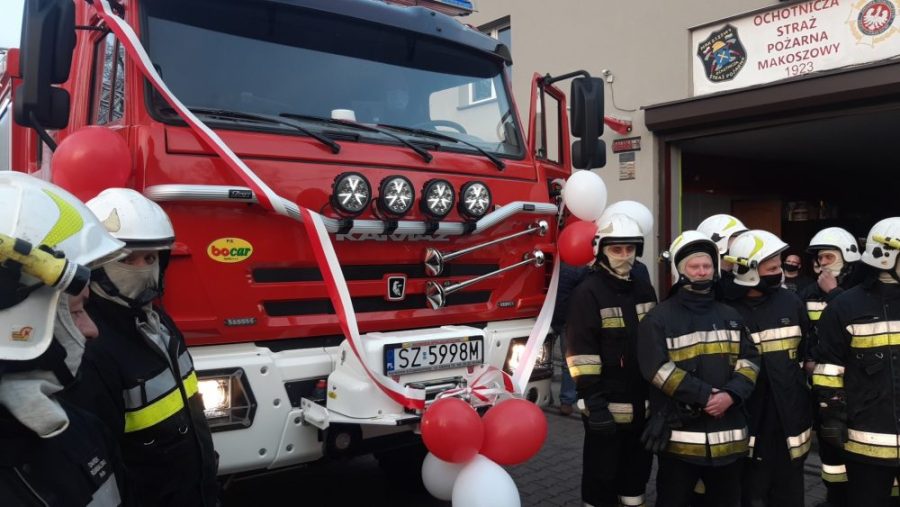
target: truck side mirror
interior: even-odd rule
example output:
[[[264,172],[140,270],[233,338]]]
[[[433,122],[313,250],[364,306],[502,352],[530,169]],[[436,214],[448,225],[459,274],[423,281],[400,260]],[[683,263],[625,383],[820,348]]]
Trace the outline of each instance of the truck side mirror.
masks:
[[[22,84],[17,87],[14,108],[14,120],[21,125],[37,129],[60,129],[68,125],[70,98],[68,91],[52,86],[66,82],[69,76],[75,42],[75,9],[73,0],[26,0],[23,20],[20,55]]]
[[[574,167],[581,169],[589,169],[603,167],[606,162],[606,151],[605,142],[600,138],[604,129],[604,84],[602,78],[590,78],[583,77],[572,80],[570,95],[571,107],[571,134],[581,140],[573,142],[572,151],[572,163]]]

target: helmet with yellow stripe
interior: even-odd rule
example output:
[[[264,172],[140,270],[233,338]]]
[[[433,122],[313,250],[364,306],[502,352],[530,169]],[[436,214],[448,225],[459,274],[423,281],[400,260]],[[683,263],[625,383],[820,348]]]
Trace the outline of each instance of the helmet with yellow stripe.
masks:
[[[729,251],[729,240],[736,235],[747,231],[748,229],[739,219],[727,214],[716,214],[705,219],[697,226],[697,231],[704,234],[716,244],[719,255],[723,255]]]
[[[36,358],[46,351],[53,339],[54,320],[60,295],[63,291],[73,294],[79,294],[89,280],[89,269],[120,257],[124,244],[110,235],[89,209],[70,193],[55,185],[28,175],[4,170],[0,175],[0,288],[0,361],[28,361]]]
[[[892,217],[881,220],[872,227],[867,236],[865,250],[862,255],[862,262],[879,270],[896,270],[898,253],[900,249],[900,217]]]
[[[720,266],[719,252],[716,243],[703,233],[693,230],[688,230],[681,233],[672,243],[668,251],[664,255],[668,257],[671,263],[671,269],[673,285],[680,285],[691,282],[679,267],[682,263],[682,261],[695,254],[704,253],[710,256],[712,263],[712,274],[711,281],[718,281]]]
[[[777,236],[767,231],[761,230],[750,230],[739,235],[733,243],[724,259],[734,264],[735,283],[739,285],[754,287],[760,283],[759,265],[764,262],[780,254],[790,247]]]

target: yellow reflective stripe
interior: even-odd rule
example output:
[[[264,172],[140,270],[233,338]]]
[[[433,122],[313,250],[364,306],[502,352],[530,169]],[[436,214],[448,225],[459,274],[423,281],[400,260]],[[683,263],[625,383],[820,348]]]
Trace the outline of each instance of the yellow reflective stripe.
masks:
[[[125,412],[125,433],[139,431],[156,425],[180,411],[184,406],[180,390],[176,388],[160,399],[138,410]],[[198,389],[196,372],[192,371],[184,381],[185,392],[188,398],[197,393]]]
[[[688,360],[699,356],[708,355],[728,354],[737,355],[740,350],[740,344],[733,342],[713,342],[709,343],[701,343],[681,349],[673,350],[669,350],[669,358],[674,361],[678,362]]]
[[[706,444],[691,444],[675,442],[670,441],[665,450],[670,453],[686,456],[705,457],[706,455]]]
[[[748,452],[748,440],[744,440],[739,442],[733,442],[724,444],[710,445],[710,453],[711,457],[715,458],[728,456],[736,454],[744,454]]]
[[[800,458],[809,452],[811,444],[811,427],[798,435],[787,438],[787,444],[792,459]]]
[[[611,317],[602,319],[602,328],[624,328],[625,324],[622,317]]]
[[[865,456],[883,459],[898,459],[900,455],[897,447],[884,447],[875,445],[865,444],[853,441],[849,441],[844,444],[845,451]]]
[[[602,370],[602,365],[581,365],[579,366],[569,366],[568,369],[571,377],[575,378],[584,375],[600,375]]]
[[[823,311],[808,311],[808,318],[812,321],[814,322],[820,320],[821,315]]]
[[[746,377],[750,380],[755,383],[758,375],[759,369],[757,365],[750,361],[746,359],[738,359],[735,364],[735,372],[742,375]]]
[[[625,424],[633,422],[633,407],[631,403],[611,403],[608,404],[608,409],[612,415],[615,422],[621,424]]]
[[[53,247],[77,233],[82,229],[84,223],[82,218],[78,211],[70,204],[49,190],[45,189],[43,190],[57,206],[59,213],[59,217],[54,225],[40,243],[46,245]]]
[[[799,346],[801,340],[800,336],[795,338],[790,338],[779,340],[769,341],[760,343],[758,346],[760,353],[769,353],[796,350]]]
[[[613,307],[607,308],[600,309],[600,315],[602,319],[617,317],[622,317],[623,315],[622,311],[620,307]]]
[[[900,345],[900,333],[887,333],[887,334],[868,336],[852,336],[850,347],[854,348],[870,348]]]
[[[798,338],[803,334],[800,326],[794,326],[790,326],[768,329],[754,333],[751,333],[751,337],[754,342],[758,344],[762,342],[782,340],[788,338]]]
[[[844,385],[843,377],[834,376],[830,376],[820,375],[814,374],[812,378],[813,385],[819,387],[824,387],[838,389],[842,389]]]
[[[812,381],[814,386],[840,389],[844,387],[843,377],[845,369],[843,366],[831,364],[822,363],[816,365],[813,372]]]
[[[572,355],[567,357],[566,360],[570,374],[573,378],[582,375],[599,375],[602,370],[602,364],[600,356],[595,354],[591,355],[587,354],[583,354],[579,355]]]
[[[847,430],[849,439],[844,445],[844,449],[848,452],[881,459],[898,459],[900,456],[900,438],[897,434],[869,432],[852,429]]]
[[[822,469],[821,476],[824,481],[831,483],[843,483],[847,481],[846,465],[829,465],[823,464]]]

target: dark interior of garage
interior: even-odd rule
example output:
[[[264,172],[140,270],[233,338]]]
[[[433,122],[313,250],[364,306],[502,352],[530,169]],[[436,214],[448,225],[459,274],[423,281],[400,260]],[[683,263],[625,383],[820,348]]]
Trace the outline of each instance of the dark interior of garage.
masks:
[[[876,112],[854,113],[837,113],[827,118],[696,138],[676,143],[681,150],[682,227],[694,228],[703,218],[716,213],[729,213],[741,218],[750,228],[763,228],[780,235],[796,251],[803,251],[813,234],[826,227],[841,226],[862,240],[872,224],[884,217],[900,215],[900,108],[885,107]]]

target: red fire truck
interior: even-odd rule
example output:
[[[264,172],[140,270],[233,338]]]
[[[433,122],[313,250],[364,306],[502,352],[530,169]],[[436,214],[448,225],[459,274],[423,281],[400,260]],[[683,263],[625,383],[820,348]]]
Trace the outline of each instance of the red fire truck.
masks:
[[[416,431],[422,411],[405,407],[379,390],[366,370],[427,392],[427,400],[460,385],[471,367],[483,364],[514,372],[546,296],[555,251],[560,183],[576,167],[602,165],[602,83],[586,76],[573,81],[571,134],[582,137],[569,152],[570,128],[565,95],[551,83],[577,75],[535,77],[527,125],[522,125],[509,89],[509,48],[450,17],[426,8],[398,6],[372,0],[133,0],[104,2],[131,28],[167,87],[281,198],[322,215],[346,280],[360,331],[362,350],[350,350],[305,231],[297,221],[265,211],[257,198],[139,70],[123,43],[97,13],[100,0],[28,0],[20,49],[9,50],[0,66],[0,168],[51,177],[54,146],[82,128],[99,125],[122,135],[132,155],[129,185],[162,204],[177,231],[163,303],[189,341],[223,474],[278,468],[330,456],[369,452],[382,456],[418,439]],[[551,338],[546,340],[524,395],[541,404],[549,400]],[[87,161],[104,146],[83,146]]]

